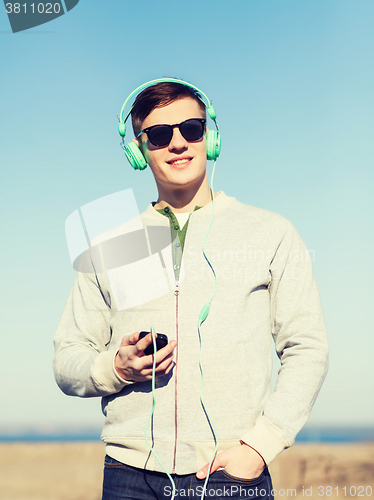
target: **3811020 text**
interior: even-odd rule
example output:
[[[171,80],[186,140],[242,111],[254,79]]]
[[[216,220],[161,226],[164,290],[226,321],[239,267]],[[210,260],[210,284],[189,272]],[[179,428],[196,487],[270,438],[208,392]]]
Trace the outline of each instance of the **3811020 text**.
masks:
[[[6,12],[9,14],[19,14],[23,13],[24,14],[28,13],[35,14],[37,13],[42,14],[59,14],[61,10],[61,4],[59,3],[42,2],[34,3],[30,4],[30,5],[18,3],[14,3],[8,2],[6,5]]]
[[[335,498],[339,496],[344,497],[352,498],[353,497],[371,497],[373,493],[373,489],[371,485],[367,486],[343,486],[345,487],[337,486],[317,486],[317,492],[318,496],[323,497],[327,497],[332,496]],[[313,487],[307,488],[303,487],[302,492],[302,496],[309,497],[313,497]]]

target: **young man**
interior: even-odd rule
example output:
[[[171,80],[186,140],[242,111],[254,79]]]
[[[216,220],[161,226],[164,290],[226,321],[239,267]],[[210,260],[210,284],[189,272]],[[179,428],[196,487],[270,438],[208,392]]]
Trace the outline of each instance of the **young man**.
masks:
[[[284,449],[290,446],[307,419],[327,371],[327,341],[322,312],[308,251],[293,226],[282,216],[241,203],[223,192],[215,193],[213,222],[206,240],[206,252],[218,278],[215,296],[215,277],[202,252],[202,247],[211,219],[212,197],[206,170],[205,106],[194,89],[180,83],[162,82],[147,88],[137,97],[132,112],[135,141],[152,171],[158,190],[158,199],[141,216],[151,254],[150,234],[153,228],[167,228],[168,250],[162,253],[164,272],[170,286],[166,293],[131,307],[119,307],[114,288],[119,286],[124,297],[130,294],[126,280],[115,279],[106,272],[79,272],[55,336],[56,353],[54,366],[57,383],[65,393],[85,397],[102,396],[106,419],[102,439],[107,442],[103,494],[103,500],[171,498],[170,481],[143,438],[152,405],[151,385],[153,356],[143,352],[152,342],[151,333],[139,340],[139,331],[150,331],[150,325],[168,337],[169,343],[156,354],[156,404],[150,437],[155,451],[166,469],[175,478],[179,496],[198,496],[218,439],[218,449],[210,471],[209,498],[243,497],[244,488],[248,498],[272,498],[272,487],[267,465]],[[281,364],[274,394],[270,393],[272,335]],[[204,372],[203,405],[200,399],[201,384],[200,355]],[[209,302],[209,316],[201,323],[201,310]],[[150,275],[148,287],[157,289],[158,281]],[[155,127],[162,124],[173,126],[160,129]]]

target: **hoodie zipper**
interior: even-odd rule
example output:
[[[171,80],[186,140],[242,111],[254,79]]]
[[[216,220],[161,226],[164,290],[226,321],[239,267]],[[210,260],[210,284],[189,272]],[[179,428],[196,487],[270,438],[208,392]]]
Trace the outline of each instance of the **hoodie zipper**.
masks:
[[[175,260],[174,246],[173,244],[172,257],[174,267],[175,283],[175,287],[174,291],[176,308],[176,340],[177,344],[175,352],[175,359],[174,392],[174,396],[175,400],[174,405],[174,426],[175,430],[174,435],[174,443],[173,462],[172,473],[175,474],[176,472],[176,459],[177,449],[178,427],[178,363],[179,341],[179,277],[180,277],[179,273],[180,272],[176,273],[176,269],[180,271],[182,255],[176,264]],[[179,243],[180,248],[180,242],[178,237],[176,242]],[[188,218],[187,223],[189,222],[191,213]],[[172,233],[172,242],[174,239]]]
[[[177,401],[178,391],[177,382],[178,360],[178,352],[179,348],[178,343],[178,317],[179,295],[179,282],[176,280],[174,294],[176,298],[176,342],[177,342],[175,358],[175,373],[174,377],[175,381],[174,392],[175,401],[174,408],[174,427],[175,425],[174,443],[173,464],[172,473],[175,474],[176,468],[176,462],[177,440]]]

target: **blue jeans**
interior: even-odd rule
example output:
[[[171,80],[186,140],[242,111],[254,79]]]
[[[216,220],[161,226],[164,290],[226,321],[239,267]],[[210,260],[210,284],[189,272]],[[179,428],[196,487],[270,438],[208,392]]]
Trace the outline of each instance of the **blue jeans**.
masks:
[[[103,490],[102,500],[171,500],[172,494],[172,485],[166,474],[158,472],[140,469],[123,464],[106,455],[105,460]],[[271,477],[266,466],[261,475],[253,479],[243,479],[232,476],[224,470],[217,471],[211,474],[205,496],[206,500],[241,499],[252,500],[256,499],[263,500],[273,500]],[[180,498],[192,500],[200,500],[203,489],[204,481],[197,479],[195,474],[173,476],[176,487],[176,500]]]

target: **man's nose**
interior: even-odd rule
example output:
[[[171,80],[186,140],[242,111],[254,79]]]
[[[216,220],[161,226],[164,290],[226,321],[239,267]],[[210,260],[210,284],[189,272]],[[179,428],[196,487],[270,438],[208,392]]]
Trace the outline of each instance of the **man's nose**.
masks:
[[[169,150],[173,150],[178,149],[178,150],[183,149],[187,149],[188,147],[188,142],[182,135],[178,127],[174,127],[173,129],[173,133],[172,138],[169,144]]]

